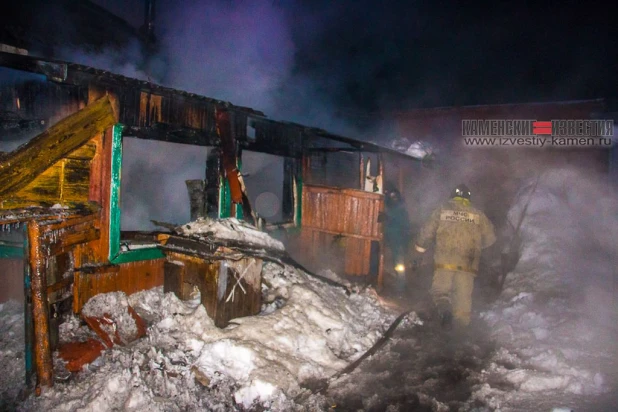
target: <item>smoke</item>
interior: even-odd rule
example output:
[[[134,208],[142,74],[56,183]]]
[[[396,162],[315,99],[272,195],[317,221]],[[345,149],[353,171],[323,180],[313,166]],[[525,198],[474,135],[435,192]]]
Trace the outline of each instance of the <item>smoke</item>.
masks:
[[[169,63],[163,82],[171,87],[232,102],[238,105],[251,107],[271,114],[274,105],[274,93],[288,77],[293,60],[295,49],[283,10],[270,2],[253,1],[243,2],[206,2],[193,0],[161,12],[161,47]]]
[[[158,58],[154,57],[150,60],[146,55],[142,47],[137,40],[131,39],[125,47],[121,49],[114,47],[107,47],[100,51],[86,50],[77,46],[65,47],[57,51],[56,57],[61,60],[80,64],[92,67],[128,77],[146,81],[154,81],[153,75],[147,71],[147,64],[154,68]]]
[[[158,44],[155,54],[146,53],[136,41],[121,49],[107,48],[101,52],[72,48],[56,51],[60,58],[246,106],[265,112],[269,117],[320,127],[333,132],[386,144],[398,135],[391,117],[384,120],[385,114],[411,107],[514,101],[546,97],[560,90],[565,91],[560,82],[551,82],[550,90],[534,96],[528,80],[534,78],[535,60],[516,56],[530,45],[524,42],[505,50],[501,45],[511,42],[515,36],[500,19],[489,19],[484,27],[477,24],[477,13],[459,9],[437,10],[432,5],[395,3],[388,7],[376,7],[374,2],[363,0],[354,3],[298,0],[282,2],[245,1],[241,2],[171,1],[158,1],[155,28]],[[472,189],[475,202],[498,221],[503,220],[519,179],[532,170],[521,166],[526,157],[512,151],[496,158],[494,153],[461,153],[446,144],[437,130],[434,136],[425,136],[439,149],[440,167],[432,172],[423,172],[422,177],[406,188],[408,203],[416,206],[411,215],[420,222],[437,203],[446,198],[454,185],[465,181]],[[582,66],[574,63],[586,58],[592,68],[600,47],[572,48],[566,55],[568,72],[575,72]],[[135,22],[143,11],[143,3],[100,0],[100,4]],[[174,168],[160,148],[147,144],[137,151],[159,160],[158,166],[151,169],[170,170]],[[68,18],[54,14],[66,27],[67,38],[77,36]],[[191,164],[192,178],[201,179],[204,160],[199,159],[197,167]],[[585,69],[576,84],[583,85],[591,72]],[[515,78],[527,80],[519,88],[512,87]],[[541,78],[553,65],[541,65]],[[437,25],[433,17],[440,14],[443,23]],[[491,64],[479,66],[481,56]],[[480,39],[488,45],[481,52]],[[566,91],[577,94],[582,87]],[[138,169],[126,165],[125,172]],[[466,25],[461,24],[466,17],[471,17]],[[124,176],[127,182],[139,180]],[[164,219],[174,221],[175,217],[171,215]],[[251,161],[260,164],[256,155]],[[140,189],[127,186],[128,191]]]
[[[268,117],[305,124],[340,133],[353,131],[319,91],[322,86],[316,78],[308,77],[296,68],[298,48],[312,41],[313,32],[320,32],[322,10],[317,10],[297,2],[211,2],[195,0],[186,2],[158,1],[155,25],[156,49],[147,51],[136,41],[130,41],[124,48],[110,47],[101,50],[67,47],[55,51],[56,58],[90,66],[123,75],[245,106],[264,112]],[[188,155],[180,168],[166,144],[136,140],[130,142],[123,159],[122,215],[123,229],[151,228],[150,218],[178,223],[188,215],[188,199],[185,212],[178,200],[187,196],[176,191],[186,191],[183,179],[203,179],[206,154],[198,148],[171,151]],[[281,163],[273,168],[269,156],[247,153],[242,168],[255,170],[247,180],[251,197],[256,199],[262,186],[280,198],[282,188],[274,188],[271,182],[283,182]],[[158,193],[173,193],[168,207],[161,205],[166,201]],[[165,174],[176,174],[184,177],[172,180]],[[300,8],[310,12],[297,14]],[[110,1],[103,6],[111,7]]]
[[[143,230],[156,228],[149,220],[157,220],[180,225],[190,220],[190,202],[185,180],[194,179],[203,179],[207,148],[194,146],[130,138],[125,138],[123,142],[123,154],[121,192],[121,226],[123,230]]]
[[[615,326],[618,315],[618,253],[616,247],[616,239],[618,235],[618,193],[609,181],[582,169],[564,167],[549,169],[537,179],[529,179],[523,183],[508,216],[513,225],[520,219],[527,203],[528,207],[521,228],[522,244],[520,261],[514,271],[508,275],[501,301],[511,305],[513,296],[523,293],[529,293],[535,296],[534,302],[542,313],[556,311],[556,302],[564,298],[567,302],[568,311],[559,314],[563,322],[575,321],[573,327],[566,330],[571,339],[591,339],[595,348],[614,348],[618,331]]]
[[[575,292],[583,286],[611,290],[616,256],[615,240],[618,233],[618,196],[608,180],[599,179],[598,175],[575,168],[548,169],[534,180],[526,181],[517,195],[515,205],[509,210],[508,219],[514,227],[521,217],[526,202],[528,206],[524,220],[523,241],[535,240],[541,237],[551,239],[552,250],[523,250],[524,254],[544,255],[552,258],[552,270],[560,274],[560,282]],[[543,247],[543,243],[536,241],[534,245]]]
[[[31,124],[26,127],[20,123],[24,118],[23,114],[25,105],[28,103],[20,98],[12,88],[17,84],[26,83],[41,82],[45,82],[45,76],[29,73],[2,67],[0,68],[0,152],[9,152],[14,150],[31,140],[35,136],[41,132],[39,129],[40,123],[35,125]],[[37,100],[36,95],[33,100]]]

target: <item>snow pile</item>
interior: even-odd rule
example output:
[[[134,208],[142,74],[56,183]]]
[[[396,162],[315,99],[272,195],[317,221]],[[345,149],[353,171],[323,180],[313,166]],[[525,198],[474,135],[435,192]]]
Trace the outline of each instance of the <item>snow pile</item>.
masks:
[[[268,408],[274,411],[294,410],[300,407],[293,400],[301,393],[303,384],[329,377],[360,356],[379,338],[395,316],[379,305],[372,289],[348,296],[343,289],[326,285],[289,266],[266,263],[263,268],[264,303],[261,315],[236,319],[225,329],[217,329],[198,300],[181,302],[171,293],[163,294],[161,287],[128,296],[128,302],[149,324],[147,336],[127,346],[115,346],[66,383],[58,383],[39,398],[31,398],[22,406],[26,409],[65,411],[86,410],[162,411],[193,410],[240,410],[244,408]],[[76,328],[73,320],[60,333],[81,336],[84,326]],[[122,300],[121,294],[107,294],[106,299],[118,299],[108,305],[118,305]],[[90,306],[93,313],[108,310],[99,298],[96,311]]]
[[[554,394],[573,399],[583,396],[594,396],[609,392],[614,384],[609,382],[607,366],[615,362],[615,339],[618,334],[615,325],[616,309],[612,301],[612,278],[616,260],[615,240],[618,235],[618,202],[603,184],[594,184],[580,173],[565,169],[547,171],[541,176],[535,189],[535,180],[529,182],[521,191],[508,217],[515,227],[528,201],[529,205],[521,227],[522,244],[520,261],[515,269],[509,274],[500,300],[482,315],[502,349],[498,351],[488,372],[490,384],[480,388],[475,395],[486,400],[501,399],[506,404],[521,405],[522,400],[540,396],[547,398]]]
[[[200,218],[195,221],[188,223],[177,228],[177,232],[182,235],[200,238],[206,238],[208,237],[225,240],[232,240],[254,245],[264,246],[271,249],[284,251],[284,245],[279,241],[271,237],[266,233],[261,231],[247,223],[234,218],[218,219],[204,218]]]
[[[23,386],[25,381],[24,354],[25,347],[24,342],[24,304],[13,301],[0,303],[0,364],[3,368],[3,372],[0,376],[0,410],[13,410],[15,406],[13,404]]]

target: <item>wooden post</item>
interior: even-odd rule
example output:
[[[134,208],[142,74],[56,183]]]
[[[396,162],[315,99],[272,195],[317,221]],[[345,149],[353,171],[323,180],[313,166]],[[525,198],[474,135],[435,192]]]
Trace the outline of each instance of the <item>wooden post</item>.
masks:
[[[309,152],[305,152],[303,153],[302,164],[302,174],[301,176],[304,182],[311,182],[311,160]]]
[[[360,166],[359,174],[360,182],[359,189],[364,191],[365,187],[365,183],[366,179],[364,158],[362,152],[359,152],[359,168]]]
[[[383,287],[384,263],[384,248],[383,229],[383,225],[380,224],[379,227],[380,234],[379,235],[380,239],[379,246],[379,262],[378,267],[377,290],[379,293]],[[384,158],[380,153],[378,156],[378,177],[380,181],[381,188],[380,193],[384,193]],[[382,198],[379,212],[384,212],[384,199]]]
[[[97,152],[91,166],[91,178],[90,195],[89,200],[98,203],[101,207],[99,213],[100,238],[91,243],[94,262],[107,262],[109,257],[110,235],[110,211],[112,155],[113,137],[113,128],[109,127],[104,133],[97,137]]]
[[[23,269],[24,273],[24,304],[25,314],[24,318],[25,336],[25,380],[27,389],[31,391],[34,381],[34,368],[33,361],[34,343],[33,318],[32,295],[29,252],[29,246],[27,229],[28,225],[23,225],[24,247]]]
[[[34,344],[35,366],[37,377],[37,383],[36,392],[39,396],[41,392],[41,387],[49,387],[53,386],[53,380],[52,376],[53,370],[50,346],[49,333],[49,319],[47,293],[47,284],[45,268],[45,263],[40,246],[40,228],[37,220],[31,220],[28,224],[28,241],[29,247],[32,299],[34,327]]]

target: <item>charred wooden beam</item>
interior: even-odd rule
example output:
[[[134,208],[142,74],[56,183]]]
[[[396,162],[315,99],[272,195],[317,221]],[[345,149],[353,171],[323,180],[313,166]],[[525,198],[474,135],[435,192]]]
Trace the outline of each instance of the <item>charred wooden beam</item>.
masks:
[[[6,140],[17,140],[22,138],[25,134],[43,130],[46,122],[44,119],[29,119],[23,118],[12,112],[0,112],[0,129],[4,134],[3,138]]]
[[[361,152],[377,152],[378,150],[373,148],[345,147],[317,147],[313,148],[308,148],[307,151],[312,152],[322,152],[326,153],[335,152],[348,152],[352,153]]]
[[[293,220],[295,212],[294,208],[295,204],[294,199],[294,182],[299,173],[299,161],[295,159],[285,158],[284,161],[284,167],[282,209],[282,215],[284,220]]]
[[[159,242],[159,235],[165,234],[160,231],[121,231],[121,240],[130,240],[150,242]],[[151,220],[152,223],[156,225],[160,223],[171,226],[173,224]],[[174,227],[178,227],[175,224]]]
[[[49,256],[55,256],[67,252],[77,245],[89,242],[100,238],[100,230],[92,227],[84,230],[73,233],[63,235],[57,242],[52,243],[49,247]]]
[[[233,133],[229,111],[222,107],[217,110],[216,116],[217,128],[218,134],[221,140],[222,156],[222,162],[230,188],[231,195],[231,199],[234,204],[242,204],[242,191],[241,184],[239,180],[239,172],[237,167],[236,144]]]
[[[213,136],[215,128],[210,125],[200,125],[197,133],[190,130],[175,131],[176,126],[186,127],[192,125],[181,118],[186,114],[182,107],[192,106],[191,112],[212,112],[217,108],[223,107],[233,115],[235,138],[240,145],[249,150],[289,157],[300,158],[304,147],[321,140],[336,141],[347,144],[359,150],[387,152],[413,160],[418,160],[393,149],[331,133],[321,129],[288,122],[275,121],[267,118],[264,113],[247,107],[237,106],[227,102],[183,91],[160,86],[147,81],[129,78],[103,70],[72,63],[60,62],[0,52],[0,65],[45,75],[51,80],[67,85],[84,86],[93,86],[112,91],[122,97],[119,119],[126,127],[126,133],[142,138],[201,145],[219,145]],[[138,130],[145,126],[149,128],[155,126],[149,122],[145,125],[139,123],[139,97],[136,104],[135,97],[144,93],[157,97],[161,102],[159,115],[164,112],[162,123],[167,123],[172,130],[166,131],[157,129],[166,127],[157,125],[153,130]],[[254,128],[256,136],[248,137],[246,133],[247,124]]]
[[[220,146],[221,140],[217,134],[207,131],[163,123],[155,123],[149,127],[141,127],[129,124],[123,129],[123,136],[140,138],[142,139],[164,141],[172,143],[176,143],[189,144],[203,146]]]
[[[248,150],[254,152],[270,154],[272,155],[300,159],[302,156],[302,150],[298,150],[294,147],[288,146],[282,143],[272,143],[274,139],[273,140],[251,143],[240,142],[244,150]]]
[[[28,224],[28,240],[29,248],[32,300],[34,327],[34,345],[35,365],[37,377],[37,394],[41,393],[42,387],[49,387],[53,385],[53,370],[49,334],[50,330],[49,325],[49,312],[47,294],[47,286],[45,262],[41,249],[40,240],[40,229],[37,220],[31,220]]]
[[[94,274],[114,272],[118,272],[120,269],[120,265],[117,265],[109,263],[97,265],[79,267],[74,269],[74,272],[78,274]]]
[[[297,158],[301,158],[303,153],[304,139],[305,137],[300,128],[271,120],[263,118],[250,118],[249,123],[255,130],[255,138],[242,143],[243,147],[248,150],[273,154],[283,156]]]
[[[242,206],[243,216],[244,220],[250,223],[256,227],[260,226],[259,225],[258,217],[254,211],[250,201],[244,179],[241,173],[238,173],[238,180],[241,188],[242,196]],[[238,148],[238,158],[242,160],[242,149]]]
[[[69,218],[73,214],[67,213],[60,213],[60,214],[49,212],[51,213],[44,213],[45,210],[51,210],[47,208],[36,208],[32,211],[27,210],[20,210],[15,213],[15,215],[0,215],[0,224],[5,225],[19,224],[30,220],[35,219],[41,223],[41,224],[46,221],[49,220],[57,221],[61,219],[65,219]],[[11,212],[15,212],[12,209]]]
[[[205,176],[205,212],[208,217],[219,217],[220,184],[221,162],[220,150],[216,147],[207,154]]]
[[[57,221],[47,221],[41,224],[41,228],[40,228],[42,235],[50,231],[59,230],[79,225],[85,225],[89,226],[95,223],[96,215],[91,214],[84,216],[72,217],[60,219]]]
[[[191,221],[195,221],[199,218],[203,218],[207,216],[206,213],[205,185],[205,181],[200,179],[193,179],[191,180],[187,180],[185,181],[189,195],[190,203],[190,217]]]
[[[67,76],[68,66],[66,63],[54,62],[38,59],[27,56],[23,56],[11,53],[0,52],[0,66],[10,67],[17,70],[21,70],[41,74],[54,81],[62,82],[66,80]]]
[[[97,134],[112,126],[116,121],[109,99],[105,97],[69,116],[15,151],[12,155],[4,158],[0,165],[0,197],[23,188],[35,178],[63,157],[80,147]]]
[[[74,282],[74,276],[70,275],[53,284],[48,286],[47,289],[47,293],[48,295],[55,292],[59,291],[67,287],[72,283]]]

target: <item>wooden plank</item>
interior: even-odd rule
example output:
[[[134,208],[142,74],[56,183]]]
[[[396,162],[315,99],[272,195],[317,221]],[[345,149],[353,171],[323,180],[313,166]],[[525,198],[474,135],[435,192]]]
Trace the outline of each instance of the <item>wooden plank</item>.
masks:
[[[149,125],[148,120],[148,105],[149,101],[150,93],[144,92],[143,91],[140,93],[139,114],[138,124],[141,128]]]
[[[103,139],[104,133],[100,133],[89,142],[95,144],[95,153],[90,164],[90,177],[89,200],[101,204],[103,183],[102,178],[103,167],[102,164],[103,159],[102,155],[103,149]]]
[[[13,193],[21,189],[59,160],[87,142],[94,136],[113,125],[117,121],[108,97],[104,97],[81,110],[71,115],[59,122],[18,149],[9,156],[0,161],[0,196],[5,196],[9,193]]]
[[[208,314],[218,327],[225,327],[232,318],[258,314],[261,307],[261,281],[262,259],[250,257],[236,261],[211,261],[177,252],[167,252],[168,259],[165,276],[166,291],[173,291],[181,299],[188,299],[192,288],[197,285],[201,294],[201,302],[205,307]]]
[[[45,203],[56,203],[60,198],[60,182],[62,171],[62,166],[60,161],[40,174],[35,179],[20,190],[14,193],[10,198],[17,200],[27,200]]]
[[[118,274],[118,286],[123,285],[127,288],[124,292],[130,294],[155,287],[163,285],[164,279],[164,272],[163,270],[165,259],[153,259],[155,260],[139,261],[121,264]],[[120,281],[120,279],[127,280],[129,284]]]
[[[82,231],[65,235],[58,240],[60,241],[53,243],[55,244],[50,245],[48,255],[52,256],[67,252],[68,251],[78,244],[85,243],[98,239],[100,235],[100,230],[92,227]]]
[[[12,299],[18,302],[24,302],[24,281],[23,277],[24,269],[24,253],[23,242],[20,242],[20,247],[10,248],[14,250],[18,253],[8,254],[4,254],[0,259],[0,281],[2,285],[0,289],[0,303],[2,303]],[[3,250],[0,246],[0,252]]]
[[[63,159],[51,166],[22,189],[17,192],[6,199],[2,201],[2,209],[32,206],[32,204],[43,205],[52,205],[58,203],[64,204],[75,203],[87,203],[89,194],[90,161],[81,159]]]
[[[182,296],[182,291],[181,286],[183,281],[184,269],[184,264],[181,262],[176,263],[174,262],[166,261],[164,264],[164,293],[174,292],[180,299],[187,298]]]
[[[216,118],[217,129],[221,142],[222,163],[224,168],[227,181],[229,185],[232,206],[242,203],[242,190],[239,178],[239,172],[237,166],[237,144],[234,138],[230,115],[229,111],[222,107],[217,109]],[[235,216],[234,212],[231,216]]]
[[[74,282],[74,276],[72,275],[62,279],[55,283],[47,287],[47,291],[48,295],[61,290],[67,287],[72,283]]]
[[[84,160],[88,160],[88,161],[92,160],[95,155],[97,147],[96,143],[92,139],[90,142],[85,144],[79,148],[72,152],[66,156],[67,159]]]
[[[4,66],[26,71],[43,74],[53,80],[58,81],[64,81],[67,77],[67,64],[41,60],[28,56],[22,56],[12,53],[0,52],[0,66]]]
[[[382,207],[383,201],[381,195],[362,191],[304,185],[303,189],[302,202],[302,226],[323,230],[328,233],[338,233],[351,236],[381,240],[380,226],[377,221],[378,214]]]
[[[148,120],[149,118],[149,124],[155,123],[160,123],[162,120],[162,112],[161,108],[162,104],[162,96],[153,94],[150,94],[150,102]]]
[[[164,265],[165,259],[155,259],[157,260],[140,261],[125,263],[118,265],[108,265],[97,268],[83,268],[76,272],[74,288],[74,312],[78,313],[89,299],[101,293],[115,292],[120,291],[129,295],[143,290],[147,290],[164,284]]]
[[[305,184],[303,189],[309,192],[324,193],[337,194],[341,193],[342,194],[351,195],[359,198],[374,199],[380,199],[384,196],[379,193],[369,192],[362,190],[347,188],[341,188],[312,184],[314,185]]]
[[[84,268],[75,272],[75,279],[73,291],[73,309],[74,313],[79,313],[84,304],[93,296],[96,294],[98,281],[97,277],[102,274],[109,276],[119,272],[119,267],[115,265],[104,265],[102,266]]]
[[[110,203],[112,155],[113,131],[110,127],[97,139],[98,149],[91,168],[91,177],[90,200],[98,203],[101,207],[99,218],[101,234],[99,241],[93,243],[92,248],[94,256],[97,262],[104,262],[108,261],[109,256],[109,236],[110,214]]]
[[[86,203],[88,201],[90,186],[90,161],[86,160],[70,159],[66,159],[65,162],[63,171],[64,175],[62,189],[62,202],[82,202]]]
[[[67,228],[74,226],[81,225],[90,225],[95,223],[96,215],[91,214],[84,216],[75,216],[68,218],[60,216],[51,218],[47,221],[40,222],[41,229],[41,233],[44,235],[51,231]]]

